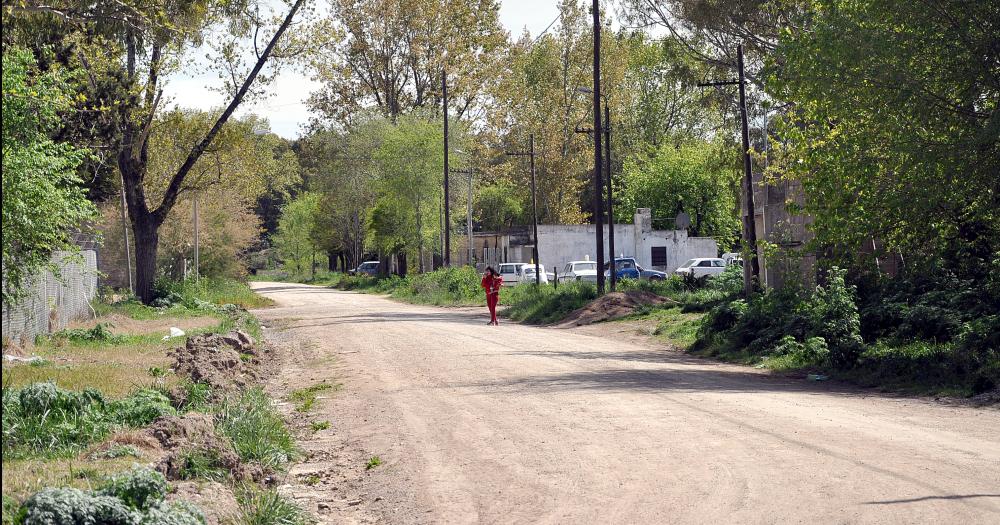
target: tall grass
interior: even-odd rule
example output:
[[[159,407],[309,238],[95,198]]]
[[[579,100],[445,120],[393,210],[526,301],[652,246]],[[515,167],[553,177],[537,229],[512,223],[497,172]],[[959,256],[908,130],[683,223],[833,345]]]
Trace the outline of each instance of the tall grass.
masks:
[[[236,452],[244,462],[254,463],[270,470],[280,470],[300,454],[291,434],[278,411],[273,407],[269,396],[258,386],[246,391],[237,397],[225,399],[219,406],[217,417],[217,430],[230,439]]]
[[[274,490],[261,490],[247,487],[238,496],[238,501],[241,511],[241,515],[237,521],[237,525],[309,525],[316,522],[304,509],[287,499]]]
[[[502,315],[517,321],[533,324],[546,324],[558,321],[597,298],[596,286],[587,282],[573,282],[559,285],[559,287],[547,286],[524,285],[501,288],[501,304],[507,306]]]

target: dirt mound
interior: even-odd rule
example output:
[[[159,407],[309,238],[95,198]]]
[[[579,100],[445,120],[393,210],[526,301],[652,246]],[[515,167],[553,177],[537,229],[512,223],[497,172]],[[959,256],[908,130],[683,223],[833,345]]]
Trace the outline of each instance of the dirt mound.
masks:
[[[171,491],[167,496],[167,501],[185,501],[194,504],[203,510],[208,525],[215,525],[236,523],[241,510],[231,487],[219,482],[199,480],[197,481],[175,482],[171,484]]]
[[[261,362],[260,355],[263,351],[255,347],[253,339],[247,334],[241,331],[232,331],[226,334],[210,334],[189,337],[185,346],[170,351],[168,355],[174,358],[173,368],[176,374],[188,377],[192,382],[209,384],[214,391],[229,391],[242,389],[256,381],[258,377],[257,369]]]
[[[603,321],[618,319],[631,314],[639,307],[649,305],[660,305],[666,303],[674,303],[676,302],[649,292],[632,290],[634,291],[609,293],[593,301],[587,305],[573,312],[556,326],[560,328],[587,325]]]
[[[211,461],[211,467],[226,471],[236,480],[259,480],[264,478],[263,472],[259,468],[243,464],[229,442],[216,433],[212,416],[206,414],[190,413],[183,416],[163,416],[146,429],[147,434],[157,441],[165,452],[154,467],[170,480],[183,479],[189,457],[194,453]]]

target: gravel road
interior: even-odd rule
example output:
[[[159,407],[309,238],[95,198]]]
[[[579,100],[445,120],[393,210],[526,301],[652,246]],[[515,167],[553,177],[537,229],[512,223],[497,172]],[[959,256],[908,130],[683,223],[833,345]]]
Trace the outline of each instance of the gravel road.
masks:
[[[308,355],[291,355],[280,381],[289,389],[308,377],[333,376],[344,387],[321,405],[315,418],[336,421],[331,432],[343,457],[379,456],[385,464],[368,471],[359,470],[354,490],[364,499],[339,505],[337,487],[312,488],[313,500],[329,510],[325,522],[464,523],[1000,523],[1000,410],[950,405],[929,400],[891,397],[829,383],[814,383],[770,376],[755,370],[693,358],[652,344],[593,334],[585,330],[529,327],[509,323],[486,327],[485,309],[451,309],[406,305],[380,297],[282,283],[254,283],[257,291],[276,300],[279,306],[257,312],[279,340],[298,343]]]

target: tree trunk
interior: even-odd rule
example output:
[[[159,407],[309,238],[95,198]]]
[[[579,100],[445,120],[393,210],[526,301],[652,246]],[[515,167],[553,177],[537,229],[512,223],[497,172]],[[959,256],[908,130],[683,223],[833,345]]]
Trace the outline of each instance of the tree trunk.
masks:
[[[328,265],[328,270],[331,272],[335,272],[337,269],[337,263],[339,259],[339,255],[333,251],[327,251]]]
[[[158,244],[158,226],[154,221],[151,215],[145,215],[138,219],[134,214],[132,219],[135,244],[136,274],[135,293],[144,304],[151,304],[154,299],[154,283],[156,272]]]
[[[401,250],[396,254],[397,264],[397,275],[405,278],[407,274],[407,256],[405,250]]]

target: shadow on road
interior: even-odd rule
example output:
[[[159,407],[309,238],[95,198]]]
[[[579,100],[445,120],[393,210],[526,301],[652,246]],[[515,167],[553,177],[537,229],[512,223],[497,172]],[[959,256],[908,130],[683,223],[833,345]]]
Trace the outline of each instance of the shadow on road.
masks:
[[[864,504],[873,505],[902,504],[933,500],[958,500],[978,498],[1000,498],[1000,494],[971,494],[967,495],[955,495],[933,496],[928,496],[915,498],[894,500],[878,501],[867,502]]]

